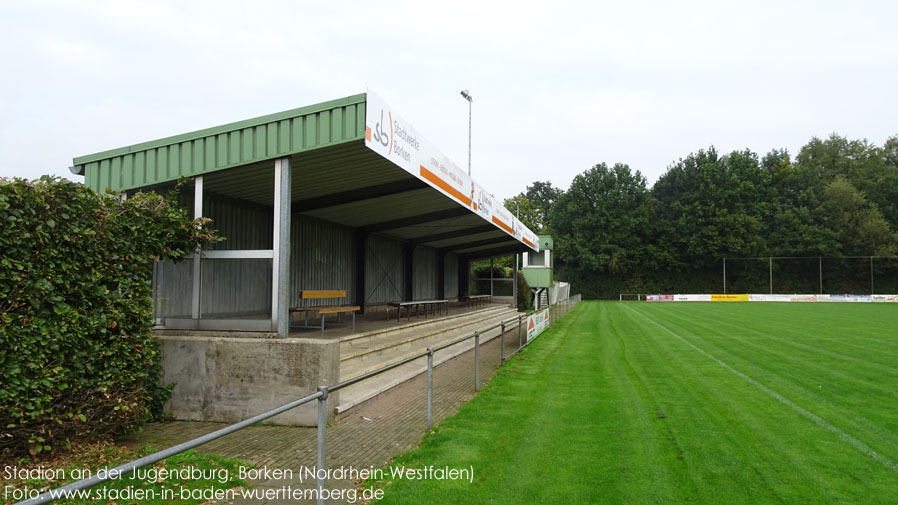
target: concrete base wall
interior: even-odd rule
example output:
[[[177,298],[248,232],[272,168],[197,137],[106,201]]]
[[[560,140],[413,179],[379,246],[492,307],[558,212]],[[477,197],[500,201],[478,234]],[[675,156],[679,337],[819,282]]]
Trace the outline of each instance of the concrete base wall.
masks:
[[[182,420],[237,422],[314,393],[319,385],[331,385],[339,382],[339,342],[310,339],[263,339],[193,336],[159,336],[162,350],[162,384],[177,383],[165,408],[166,413]],[[313,401],[267,420],[275,424],[313,426],[317,425],[317,402]],[[328,401],[329,419],[339,402],[339,392],[330,394]]]

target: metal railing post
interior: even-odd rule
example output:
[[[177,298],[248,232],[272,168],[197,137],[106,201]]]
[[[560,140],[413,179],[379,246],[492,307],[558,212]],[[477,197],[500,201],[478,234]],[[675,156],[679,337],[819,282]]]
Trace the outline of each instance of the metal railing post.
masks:
[[[474,377],[475,391],[479,391],[479,344],[480,338],[479,332],[475,331],[474,336],[475,345],[474,354]]]
[[[503,320],[501,323],[500,347],[500,363],[504,363],[505,359],[504,349],[505,333],[505,323]]]
[[[432,427],[432,402],[433,380],[433,352],[431,348],[427,348],[427,430],[429,431]]]
[[[319,386],[318,391],[322,393],[318,400],[317,452],[317,460],[316,475],[318,495],[317,501],[318,505],[324,505],[323,492],[325,482],[322,477],[326,468],[326,435],[327,413],[327,408],[328,386]]]

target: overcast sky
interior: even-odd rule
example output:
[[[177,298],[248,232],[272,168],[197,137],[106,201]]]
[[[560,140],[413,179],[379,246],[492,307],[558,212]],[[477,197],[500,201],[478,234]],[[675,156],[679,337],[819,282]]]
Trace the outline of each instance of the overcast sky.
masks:
[[[0,1],[0,114],[0,176],[69,175],[73,157],[365,92],[369,87],[460,167],[467,165],[468,106],[458,91],[468,88],[473,96],[473,176],[500,199],[523,191],[528,183],[544,179],[566,189],[573,177],[598,162],[625,162],[654,182],[676,159],[713,144],[722,152],[748,148],[762,154],[782,146],[794,153],[813,136],[824,137],[833,132],[878,143],[898,133],[898,1],[726,2],[495,2],[487,0],[444,3],[417,1],[304,2],[152,1]]]

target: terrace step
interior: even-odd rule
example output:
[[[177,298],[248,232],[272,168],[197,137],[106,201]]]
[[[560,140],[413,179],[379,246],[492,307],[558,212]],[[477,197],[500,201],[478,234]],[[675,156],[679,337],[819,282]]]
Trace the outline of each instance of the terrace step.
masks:
[[[425,350],[429,347],[434,347],[472,333],[476,330],[489,327],[502,321],[516,317],[518,313],[513,308],[503,307],[504,310],[490,311],[489,315],[432,333],[370,353],[367,359],[353,358],[341,361],[340,380],[347,380],[377,369],[390,363],[394,363]],[[426,371],[426,360],[422,358],[359,383],[340,391],[339,403],[335,411],[340,414]],[[434,366],[444,362],[472,349],[475,341],[471,339],[434,354]],[[481,335],[481,345],[500,335],[500,329],[496,328]]]
[[[383,336],[382,340],[370,340],[364,344],[351,347],[341,343],[340,375],[342,381],[381,367],[385,364],[397,361],[408,355],[417,353],[444,342],[473,332],[514,316],[516,310],[506,307],[500,310],[493,310],[448,322],[441,325],[431,325],[419,327],[417,332],[409,332]]]
[[[352,335],[341,338],[340,343],[341,361],[345,361],[374,351],[383,349],[445,330],[462,326],[474,321],[479,321],[510,311],[510,306],[498,305],[483,309],[452,316],[445,316],[440,318],[414,322],[414,323],[357,335]]]

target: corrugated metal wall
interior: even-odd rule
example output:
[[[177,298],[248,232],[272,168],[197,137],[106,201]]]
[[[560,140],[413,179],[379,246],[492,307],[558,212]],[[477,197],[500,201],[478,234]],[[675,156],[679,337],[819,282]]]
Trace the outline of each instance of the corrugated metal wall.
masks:
[[[96,154],[75,158],[74,164],[84,165],[85,184],[96,191],[128,189],[170,181],[301,152],[338,143],[362,139],[365,131],[365,95],[363,94],[311,106],[150,142]]]
[[[437,296],[438,273],[437,268],[438,257],[436,249],[424,246],[419,246],[414,250],[413,259],[413,299],[417,300],[430,299],[435,299]]]
[[[268,259],[203,259],[201,263],[201,277],[200,310],[202,318],[225,318],[230,319],[253,318],[270,318],[272,297],[272,261]]]
[[[292,217],[290,281],[291,306],[301,306],[299,291],[305,289],[328,290],[346,290],[347,297],[341,300],[313,300],[312,304],[352,303],[355,286],[356,239],[352,229],[294,213]],[[202,264],[201,317],[266,317],[271,311],[271,260],[245,259],[203,259]],[[214,245],[217,250],[271,249],[273,219],[270,209],[262,206],[209,197],[204,200],[204,214],[214,219],[214,227],[228,240]],[[404,299],[403,291],[405,276],[404,268],[406,245],[401,241],[378,235],[371,235],[366,242],[365,269],[366,303],[371,305]],[[192,260],[177,265],[165,264],[159,294],[162,317],[190,317],[192,274]],[[413,299],[437,298],[438,252],[432,248],[420,246],[415,249],[413,257]],[[449,254],[445,260],[445,297],[458,297],[457,257]],[[182,203],[189,205],[193,197],[188,193],[182,199]]]
[[[404,266],[403,262],[405,246],[402,242],[377,235],[373,235],[368,238],[366,246],[365,284],[366,292],[365,298],[367,304],[376,304],[403,299],[404,273]]]
[[[155,311],[158,317],[167,318],[191,318],[193,261],[186,260],[176,264],[169,262],[162,262],[158,264],[154,281],[156,285]]]
[[[456,254],[448,254],[445,259],[444,284],[444,296],[447,298],[455,298],[459,296],[458,287],[458,258]]]
[[[291,233],[291,279],[290,283],[291,297],[291,306],[302,306],[299,296],[299,290],[345,290],[347,296],[342,300],[311,300],[313,305],[326,305],[338,303],[347,304],[351,303],[355,276],[355,253],[354,236],[351,229],[300,215],[294,214],[292,218]]]
[[[273,209],[255,204],[230,201],[220,201],[206,194],[203,203],[203,214],[212,219],[212,228],[218,230],[219,236],[223,236],[227,240],[212,245],[207,249],[214,250],[227,250],[272,249],[273,239]]]
[[[202,265],[200,306],[201,318],[250,318],[270,317],[272,265],[269,259],[202,259]],[[271,209],[258,205],[230,200],[223,200],[207,194],[204,198],[204,215],[213,219],[213,226],[225,240],[212,245],[207,249],[216,250],[272,249],[273,218]],[[180,264],[162,263],[161,281],[158,292],[162,317],[191,318],[193,260],[186,260]],[[185,188],[179,196],[179,203],[189,209],[193,207],[193,195],[190,188]]]

